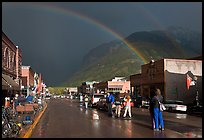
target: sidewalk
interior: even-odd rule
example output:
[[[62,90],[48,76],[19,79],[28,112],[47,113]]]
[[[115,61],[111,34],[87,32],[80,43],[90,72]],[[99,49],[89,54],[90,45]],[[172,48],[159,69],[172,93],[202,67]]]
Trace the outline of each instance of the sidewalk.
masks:
[[[31,135],[33,130],[39,121],[41,117],[45,111],[47,107],[47,103],[45,103],[45,105],[42,111],[38,112],[34,115],[31,116],[31,118],[33,121],[33,123],[29,125],[29,124],[22,126],[22,128],[20,132],[20,136],[19,134],[18,138],[29,138]],[[21,115],[21,120],[22,118],[23,117],[26,115]]]
[[[189,115],[187,114],[171,113],[164,111],[163,113],[163,117],[164,121],[168,121],[180,123],[186,125],[190,125],[196,127],[202,127],[202,123],[201,123],[197,123],[193,120],[197,120],[200,119],[201,121],[202,122],[202,117],[198,117]],[[134,107],[133,106],[132,111],[133,116],[141,115],[145,115],[146,117],[150,117],[149,110],[144,108],[138,108]],[[182,120],[182,117],[186,117],[189,116],[192,118],[189,123],[189,121],[185,121],[187,120],[184,118]]]

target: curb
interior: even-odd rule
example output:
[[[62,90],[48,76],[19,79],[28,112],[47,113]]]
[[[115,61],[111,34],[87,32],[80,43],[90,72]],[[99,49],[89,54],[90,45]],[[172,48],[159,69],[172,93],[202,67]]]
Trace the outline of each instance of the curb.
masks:
[[[26,132],[22,137],[20,134],[19,138],[29,138],[31,135],[33,130],[39,121],[41,117],[45,111],[47,107],[47,105],[46,103],[44,108],[43,111],[40,112],[40,113],[34,121],[34,122],[29,128],[27,132],[26,130]]]

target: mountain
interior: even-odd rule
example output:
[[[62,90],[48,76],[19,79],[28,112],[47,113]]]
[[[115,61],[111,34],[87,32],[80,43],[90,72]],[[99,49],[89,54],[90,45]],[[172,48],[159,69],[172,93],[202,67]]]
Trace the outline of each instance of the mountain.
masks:
[[[108,80],[116,76],[123,76],[127,77],[133,74],[140,73],[141,71],[141,67],[145,62],[142,61],[135,52],[123,42],[119,40],[115,40],[110,42],[102,44],[93,49],[84,57],[82,66],[77,72],[64,83],[65,86],[79,86],[82,82],[89,81],[103,81]],[[163,58],[177,58],[186,59],[197,56],[202,55],[202,34],[189,30],[179,27],[170,27],[165,30],[149,31],[135,32],[124,39],[135,49],[140,51],[138,52],[145,57],[148,62],[153,58],[155,60]]]

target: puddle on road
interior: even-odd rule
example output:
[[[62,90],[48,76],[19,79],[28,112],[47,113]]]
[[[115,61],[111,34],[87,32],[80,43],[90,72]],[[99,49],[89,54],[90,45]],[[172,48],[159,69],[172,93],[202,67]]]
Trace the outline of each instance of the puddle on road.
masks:
[[[181,119],[186,119],[187,118],[187,114],[176,114],[176,118]]]
[[[97,111],[95,109],[92,113],[92,119],[95,120],[99,120],[99,116]]]

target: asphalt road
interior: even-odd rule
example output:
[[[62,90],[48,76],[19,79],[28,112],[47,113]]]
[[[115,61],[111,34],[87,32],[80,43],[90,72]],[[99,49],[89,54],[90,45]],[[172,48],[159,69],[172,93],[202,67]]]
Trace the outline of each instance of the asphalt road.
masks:
[[[154,132],[151,128],[151,123],[148,110],[146,109],[132,108],[132,118],[128,119],[109,117],[105,111],[98,110],[95,108],[91,108],[85,109],[85,107],[79,103],[79,100],[75,99],[52,99],[48,101],[48,106],[41,119],[33,131],[31,138],[187,138],[202,137],[202,118],[200,117],[191,116],[184,114],[164,112],[163,114],[165,126],[165,131]]]

